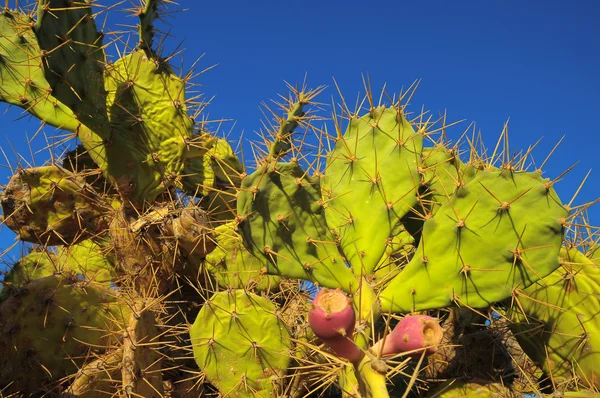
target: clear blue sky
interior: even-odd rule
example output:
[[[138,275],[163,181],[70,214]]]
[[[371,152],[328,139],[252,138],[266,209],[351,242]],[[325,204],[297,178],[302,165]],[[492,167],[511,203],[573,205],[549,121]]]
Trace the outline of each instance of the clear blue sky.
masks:
[[[368,72],[376,91],[386,82],[389,91],[396,92],[420,78],[422,82],[410,109],[417,113],[422,105],[436,114],[448,110],[449,120],[476,121],[489,146],[493,145],[506,120],[510,117],[511,147],[524,149],[544,136],[534,156],[541,161],[563,134],[566,139],[546,168],[548,177],[555,177],[577,160],[581,163],[556,188],[563,201],[568,201],[589,169],[594,168],[600,146],[598,117],[600,106],[600,25],[597,20],[600,13],[600,1],[515,1],[493,2],[463,1],[391,1],[387,2],[329,1],[280,2],[272,1],[211,1],[179,0],[180,6],[187,8],[187,12],[174,14],[168,19],[171,36],[168,45],[171,49],[180,43],[185,50],[185,63],[189,65],[199,55],[206,54],[199,64],[200,69],[215,64],[219,65],[197,79],[207,97],[216,96],[208,110],[212,119],[231,118],[237,121],[232,138],[244,130],[246,138],[260,128],[260,103],[285,92],[284,80],[294,83],[302,80],[307,72],[309,86],[330,85],[320,100],[330,103],[334,93],[332,77],[336,79],[346,96],[354,99],[362,87],[361,75]],[[20,111],[13,109],[2,116],[0,144],[10,156],[6,136],[19,151],[25,147],[25,132],[32,134],[38,128],[35,122],[12,123]],[[582,203],[600,197],[600,167],[593,171],[577,202]],[[9,246],[14,236],[6,227],[0,231],[0,249]],[[592,209],[592,223],[600,223],[600,210]],[[0,173],[0,183],[7,183],[9,173],[3,169]],[[463,127],[449,131],[452,138],[457,138]],[[108,22],[123,22],[123,16]]]

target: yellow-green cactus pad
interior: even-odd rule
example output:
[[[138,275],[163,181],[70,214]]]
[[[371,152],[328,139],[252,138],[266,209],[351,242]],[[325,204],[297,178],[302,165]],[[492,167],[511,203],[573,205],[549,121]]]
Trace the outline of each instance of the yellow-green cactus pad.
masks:
[[[230,223],[217,227],[214,232],[217,247],[212,252],[206,256],[205,262],[208,270],[212,273],[219,285],[224,288],[234,289],[243,288],[247,290],[268,291],[276,288],[279,284],[280,278],[276,276],[271,276],[266,274],[267,268],[267,264],[261,261],[250,253],[244,246],[242,237],[235,231],[236,223]]]
[[[59,264],[55,253],[40,249],[34,249],[32,252],[21,258],[18,262],[11,266],[9,271],[4,276],[2,283],[2,288],[0,291],[0,302],[12,294],[17,294],[20,288],[31,281],[36,279],[52,275],[60,270]]]
[[[171,71],[168,66],[154,59],[149,59],[143,51],[136,51],[118,60],[106,70],[105,87],[108,93],[106,100],[111,127],[110,136],[105,141],[106,163],[98,164],[112,179],[123,198],[129,199],[135,203],[152,202],[160,193],[173,184],[175,179],[183,169],[187,143],[192,134],[193,122],[186,112],[184,82]]]
[[[111,290],[95,284],[81,281],[74,277],[57,275],[35,280],[24,286],[20,294],[9,297],[0,303],[0,389],[10,385],[3,393],[18,391],[25,394],[38,392],[43,384],[73,374],[93,352],[100,354],[108,348],[117,344],[129,315],[129,309],[119,303]]]
[[[13,176],[0,197],[6,225],[18,234],[22,240],[47,245],[58,245],[70,243],[77,239],[97,234],[107,228],[110,205],[98,199],[98,195],[90,186],[86,184],[84,179],[56,165],[50,165],[22,170]]]
[[[242,290],[230,290],[217,293],[203,306],[190,330],[191,341],[196,362],[212,384],[216,386],[224,396],[247,397],[266,397],[276,396],[277,387],[290,362],[290,349],[291,345],[289,332],[285,324],[276,314],[276,308],[268,299]]]
[[[523,350],[535,362],[554,380],[563,379],[571,379],[576,374],[579,378],[578,384],[600,389],[600,326],[597,318],[600,311],[600,300],[598,296],[600,289],[600,268],[576,249],[568,250],[564,248],[560,251],[561,267],[540,281],[518,293],[513,300],[508,315],[513,323],[511,328]]]
[[[44,75],[42,52],[32,29],[33,21],[28,17],[18,12],[7,9],[3,9],[0,13],[0,100],[21,107],[50,125],[74,132],[80,124],[76,119],[72,111],[52,95],[52,90]]]
[[[370,275],[384,253],[386,240],[391,234],[394,227],[405,214],[417,204],[416,192],[421,180],[418,170],[420,164],[422,145],[422,135],[415,132],[401,111],[393,107],[380,107],[361,117],[352,118],[345,134],[339,137],[333,150],[328,156],[325,178],[322,185],[322,191],[326,205],[326,216],[329,227],[334,228],[341,241],[341,246],[345,256],[356,274]]]
[[[339,253],[335,238],[331,234],[326,223],[318,179],[307,175],[297,163],[273,163],[260,168],[243,180],[237,203],[238,214],[242,220],[239,225],[239,231],[244,239],[244,243],[251,253],[265,263],[269,274],[312,281],[329,288],[342,288],[346,293],[358,289],[358,284],[350,268],[346,266],[343,258]]]
[[[495,302],[511,297],[514,288],[525,288],[558,268],[558,257],[563,235],[563,224],[568,214],[549,182],[536,173],[497,170],[480,172],[472,181],[456,191],[451,200],[440,207],[433,218],[425,221],[422,236],[415,254],[408,265],[381,293],[382,311],[387,312],[405,312],[441,308],[451,305],[466,305],[472,308],[484,308]]]
[[[62,270],[83,276],[85,279],[94,281],[101,284],[110,285],[110,282],[116,280],[118,276],[115,267],[115,260],[109,249],[103,247],[92,240],[86,240],[74,245],[59,247],[57,257],[59,263]]]

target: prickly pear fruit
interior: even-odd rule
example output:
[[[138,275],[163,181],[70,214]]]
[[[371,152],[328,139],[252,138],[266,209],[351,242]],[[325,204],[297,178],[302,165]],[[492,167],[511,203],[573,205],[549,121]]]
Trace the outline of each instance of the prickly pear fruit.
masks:
[[[353,337],[356,318],[355,310],[352,306],[352,300],[339,290],[322,289],[317,294],[313,301],[313,307],[309,313],[308,318],[311,328],[317,337],[335,353],[339,357],[347,359],[352,362],[356,363],[361,360],[364,354],[356,345]]]
[[[289,364],[291,343],[288,328],[276,314],[276,309],[272,302],[263,297],[238,289],[216,293],[203,306],[190,330],[191,341],[196,362],[210,381],[224,396],[249,397],[269,397],[276,394],[277,387]]]
[[[98,199],[98,194],[80,177],[56,165],[50,165],[22,170],[13,176],[0,197],[6,225],[18,234],[22,240],[47,245],[58,245],[72,243],[77,240],[98,234],[106,229],[108,225],[108,218],[112,209],[108,203]]]
[[[443,330],[439,323],[438,319],[425,315],[407,315],[400,321],[385,340],[373,346],[370,350],[377,354],[381,353],[382,356],[403,353],[407,353],[407,355],[417,357],[422,355],[424,350],[426,356],[435,353],[443,337]]]
[[[8,391],[18,391],[24,393],[39,393],[39,389],[46,384],[74,373],[91,356],[101,354],[109,347],[118,345],[122,330],[129,316],[129,308],[120,304],[114,292],[100,285],[80,281],[76,277],[67,275],[54,275],[32,281],[23,287],[18,295],[11,296],[0,303],[0,388],[7,387]]]

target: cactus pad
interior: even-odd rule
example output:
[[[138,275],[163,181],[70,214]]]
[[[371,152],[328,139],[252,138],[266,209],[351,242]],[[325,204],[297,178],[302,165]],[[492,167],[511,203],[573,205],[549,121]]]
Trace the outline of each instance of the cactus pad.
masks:
[[[52,95],[52,90],[44,74],[42,53],[34,33],[31,28],[32,20],[19,12],[4,8],[0,14],[0,100],[23,108],[52,126],[59,127],[73,132],[77,130],[79,123],[71,110]]]
[[[281,278],[274,276],[266,275],[266,264],[254,256],[244,247],[242,238],[235,230],[235,223],[230,223],[217,227],[214,232],[217,246],[214,251],[206,256],[206,264],[208,269],[214,276],[217,282],[222,288],[233,289],[243,288],[247,290],[268,291],[277,287]]]
[[[336,241],[327,228],[318,180],[309,176],[295,163],[278,163],[263,166],[244,179],[238,198],[238,213],[242,219],[239,225],[240,232],[244,239],[244,243],[253,255],[266,263],[269,274],[318,282],[322,286],[332,288],[341,288],[347,292],[352,291],[352,285],[355,281],[354,275],[338,252]]]
[[[278,318],[275,307],[268,299],[238,289],[217,293],[203,306],[190,330],[191,341],[196,362],[207,376],[211,383],[217,387],[223,395],[241,397],[271,397],[290,362],[289,352],[291,344],[288,330],[283,321]]]
[[[21,392],[36,391],[43,383],[53,380],[57,380],[74,372],[92,352],[102,353],[103,349],[118,342],[119,333],[128,317],[128,307],[122,307],[109,289],[89,283],[82,283],[75,277],[56,275],[35,280],[24,286],[20,293],[5,300],[0,305],[0,388],[5,387],[7,382],[13,381],[8,390]]]
[[[344,137],[339,137],[333,150],[328,156],[326,175],[322,187],[324,197],[327,202],[326,211],[327,222],[330,228],[334,228],[341,241],[341,247],[348,261],[352,266],[356,274],[370,275],[385,251],[385,242],[398,222],[417,202],[416,193],[420,180],[418,172],[422,147],[422,136],[415,131],[399,109],[380,107],[359,118],[352,118]]]
[[[19,234],[21,240],[47,245],[57,245],[69,243],[82,237],[96,234],[105,229],[108,224],[107,217],[110,213],[110,206],[98,198],[98,194],[78,176],[58,166],[52,165],[22,170],[13,176],[1,195],[1,201],[6,225]]]
[[[600,389],[600,333],[597,316],[600,311],[600,301],[597,294],[600,289],[600,269],[580,252],[575,249],[568,250],[563,248],[560,255],[562,266],[542,280],[518,293],[514,299],[508,314],[513,322],[511,328],[521,346],[530,358],[536,362],[553,381],[563,378],[571,379],[575,373],[579,378],[579,384]]]
[[[425,222],[421,239],[415,255],[406,267],[381,293],[382,311],[403,312],[445,307],[452,304],[468,306],[472,308],[482,308],[511,296],[516,286],[526,287],[558,268],[558,254],[562,240],[563,224],[568,214],[550,184],[535,173],[498,170],[480,172],[476,178],[458,190],[449,202],[441,206],[434,217]]]
[[[172,73],[167,65],[146,57],[144,51],[135,51],[119,60],[106,71],[105,87],[108,93],[106,99],[111,127],[110,136],[105,141],[106,163],[99,165],[114,181],[122,197],[130,199],[135,203],[151,202],[165,189],[174,183],[174,179],[183,169],[185,155],[188,141],[191,137],[193,123],[186,111],[184,82]]]

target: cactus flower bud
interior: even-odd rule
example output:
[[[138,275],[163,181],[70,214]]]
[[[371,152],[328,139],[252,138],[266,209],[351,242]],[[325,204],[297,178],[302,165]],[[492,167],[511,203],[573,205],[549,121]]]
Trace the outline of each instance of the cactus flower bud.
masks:
[[[315,297],[313,301],[313,307],[308,316],[309,323],[316,336],[320,338],[337,356],[350,360],[352,362],[359,362],[365,354],[354,344],[353,335],[356,318],[355,312],[351,304],[351,300],[342,292],[338,290],[321,289]]]

